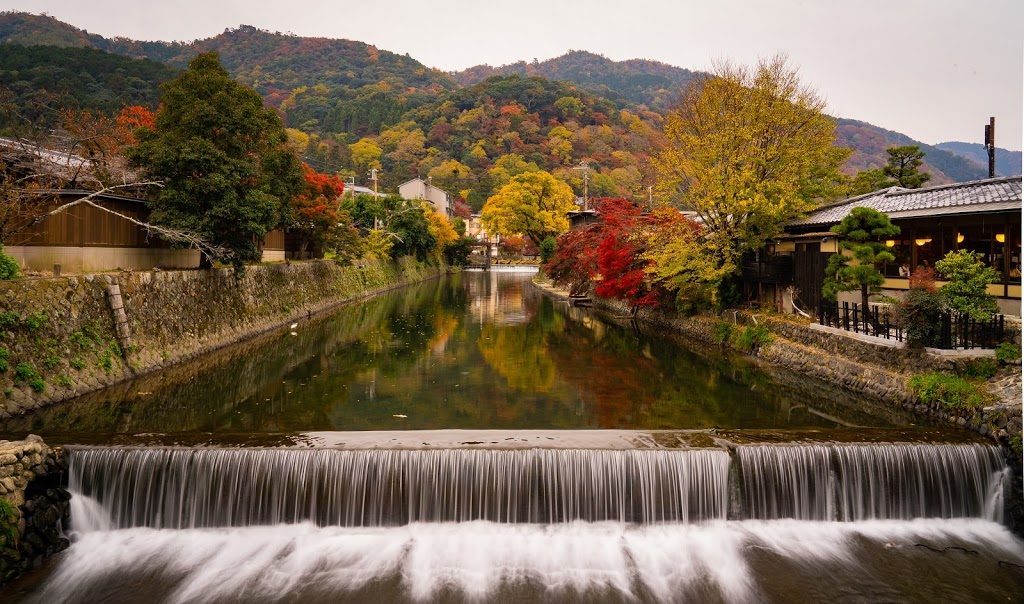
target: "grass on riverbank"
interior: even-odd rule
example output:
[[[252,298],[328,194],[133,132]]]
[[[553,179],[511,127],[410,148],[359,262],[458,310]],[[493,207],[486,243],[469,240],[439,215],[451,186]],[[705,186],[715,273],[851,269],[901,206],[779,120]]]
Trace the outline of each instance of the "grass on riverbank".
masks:
[[[964,378],[964,377],[936,372],[913,375],[909,381],[909,386],[922,403],[929,405],[937,404],[946,409],[951,410],[965,409],[970,410],[980,409],[994,402],[994,396],[985,389],[983,382]]]

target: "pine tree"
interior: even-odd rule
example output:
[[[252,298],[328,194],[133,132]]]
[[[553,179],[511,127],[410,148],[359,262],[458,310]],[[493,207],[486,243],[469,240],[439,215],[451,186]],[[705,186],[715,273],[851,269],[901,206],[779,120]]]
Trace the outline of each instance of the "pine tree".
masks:
[[[887,215],[868,207],[857,207],[830,231],[841,236],[840,252],[830,256],[826,269],[826,276],[823,287],[823,294],[826,299],[835,300],[838,292],[860,290],[866,325],[870,293],[878,291],[885,278],[878,267],[883,263],[895,261],[895,257],[885,246],[883,241],[900,233],[899,227],[892,224]],[[850,256],[843,254],[842,250],[849,250]]]
[[[888,165],[883,168],[884,175],[896,180],[899,186],[910,189],[920,188],[927,181],[931,179],[930,175],[919,170],[925,153],[914,145],[887,148],[887,152],[889,156]]]

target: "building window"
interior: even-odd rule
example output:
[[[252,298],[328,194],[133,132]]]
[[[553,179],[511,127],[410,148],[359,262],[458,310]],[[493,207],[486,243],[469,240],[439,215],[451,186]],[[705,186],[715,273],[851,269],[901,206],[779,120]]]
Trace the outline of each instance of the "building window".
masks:
[[[907,278],[911,269],[911,246],[913,242],[905,236],[897,236],[897,238],[886,240],[885,243],[887,250],[895,256],[895,261],[886,264],[884,271],[885,277],[900,278]]]

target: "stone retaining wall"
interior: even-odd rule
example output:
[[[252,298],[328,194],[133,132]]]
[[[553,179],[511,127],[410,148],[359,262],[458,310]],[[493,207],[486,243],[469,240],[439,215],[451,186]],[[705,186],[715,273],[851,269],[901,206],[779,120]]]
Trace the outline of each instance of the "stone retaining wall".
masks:
[[[0,531],[5,532],[0,538],[0,584],[1,586],[27,570],[39,567],[45,557],[67,548],[69,543],[62,530],[68,524],[70,496],[61,486],[65,465],[60,451],[51,450],[38,436],[30,435],[23,441],[0,441],[0,498],[14,507],[15,517],[8,520],[0,519]],[[13,540],[7,533],[9,528],[15,529]]]
[[[444,267],[422,265],[408,258],[398,263],[370,261],[346,266],[332,261],[313,261],[248,267],[240,277],[229,269],[207,270],[130,272],[0,282],[0,369],[0,389],[0,417],[22,414],[41,406],[64,400],[164,367],[306,317],[336,305],[442,274]]]

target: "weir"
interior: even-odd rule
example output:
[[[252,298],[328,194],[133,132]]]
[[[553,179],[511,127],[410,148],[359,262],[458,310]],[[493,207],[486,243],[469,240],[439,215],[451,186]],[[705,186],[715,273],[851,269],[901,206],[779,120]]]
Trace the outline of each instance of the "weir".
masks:
[[[733,519],[789,519],[818,521],[905,520],[920,518],[972,518],[1001,521],[1006,467],[996,447],[978,444],[814,444],[810,445],[743,445],[731,452],[725,448],[593,450],[583,449],[478,449],[456,448],[430,450],[356,449],[69,448],[69,488],[76,496],[72,522],[76,530],[141,527],[164,528],[235,527],[311,522],[320,526],[393,526],[426,522],[564,523],[574,521],[612,521],[637,524],[688,523]]]

